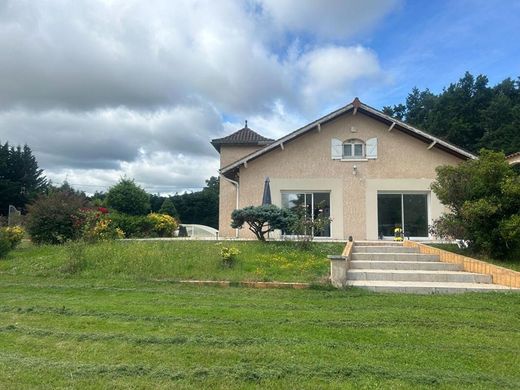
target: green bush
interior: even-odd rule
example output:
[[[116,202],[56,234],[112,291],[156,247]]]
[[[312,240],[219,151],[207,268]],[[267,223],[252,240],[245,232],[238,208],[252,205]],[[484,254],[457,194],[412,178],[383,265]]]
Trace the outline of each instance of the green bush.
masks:
[[[106,202],[109,207],[121,213],[132,215],[146,215],[150,210],[150,204],[149,195],[142,188],[135,184],[134,180],[122,178],[117,184],[109,189],[106,198]]]
[[[472,251],[494,258],[506,258],[520,251],[520,177],[508,164],[503,153],[487,151],[483,149],[478,159],[474,160],[469,160],[457,166],[442,166],[437,169],[437,179],[432,185],[433,190],[442,203],[450,209],[451,214],[445,214],[433,224],[432,232],[451,238],[469,239]]]
[[[80,218],[80,211],[86,204],[86,198],[71,191],[54,191],[47,194],[41,195],[28,207],[27,224],[27,230],[33,242],[40,244],[46,243],[51,244],[59,244],[78,237],[81,235],[81,228],[77,222]]]
[[[126,238],[137,238],[150,237],[153,235],[154,227],[154,222],[147,216],[137,216],[120,213],[111,212],[110,215],[114,228],[118,228],[124,232]]]

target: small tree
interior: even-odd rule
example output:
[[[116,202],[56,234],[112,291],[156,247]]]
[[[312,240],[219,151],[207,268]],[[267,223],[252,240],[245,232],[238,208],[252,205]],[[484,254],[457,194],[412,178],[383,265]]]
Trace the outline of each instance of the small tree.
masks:
[[[442,203],[450,209],[451,214],[445,214],[434,223],[432,232],[442,236],[450,236],[454,238],[462,238],[470,240],[473,250],[498,258],[507,257],[520,250],[520,178],[508,164],[505,160],[503,153],[482,150],[478,160],[469,160],[457,166],[442,166],[437,169],[437,179],[432,185],[433,190]]]
[[[134,179],[121,178],[117,184],[109,189],[106,198],[107,205],[119,212],[131,215],[144,215],[148,213],[150,209],[149,196],[144,189],[135,184]]]
[[[261,206],[251,206],[240,209],[234,210],[231,216],[232,220],[231,227],[236,228],[242,228],[245,223],[249,226],[249,230],[254,233],[258,240],[265,241],[266,234],[277,229],[286,230],[293,222],[294,216],[288,209],[281,209],[274,205],[263,205]]]
[[[303,248],[308,248],[315,235],[322,233],[332,220],[330,217],[326,216],[322,209],[313,217],[307,214],[305,207],[299,207],[291,210],[293,217],[289,226],[289,233],[296,235],[298,240]]]
[[[160,209],[159,208],[159,213],[168,215],[178,220],[179,219],[179,215],[172,200],[168,196],[163,202]]]

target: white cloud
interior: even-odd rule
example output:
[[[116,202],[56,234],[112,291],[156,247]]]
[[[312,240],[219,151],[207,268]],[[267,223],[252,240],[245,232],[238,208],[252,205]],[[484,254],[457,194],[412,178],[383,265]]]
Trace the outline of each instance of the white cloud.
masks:
[[[401,0],[323,0],[319,1],[311,0],[259,0],[265,11],[274,21],[277,26],[282,29],[306,33],[324,38],[346,38],[369,29],[399,4]]]
[[[210,139],[243,126],[227,118],[247,118],[252,128],[265,135],[276,138],[313,119],[330,105],[339,105],[351,100],[361,81],[366,85],[385,77],[375,53],[364,47],[337,41],[342,37],[351,36],[372,26],[395,6],[396,1],[340,2],[302,2],[259,0],[244,2],[228,0],[175,1],[155,0],[144,2],[136,0],[93,1],[85,0],[42,2],[20,0],[0,2],[0,141],[29,144],[50,177],[58,182],[66,177],[72,183],[106,186],[113,183],[124,173],[151,187],[200,187],[209,176],[217,174],[217,155],[209,143]],[[317,39],[300,40],[297,36],[300,32]],[[319,45],[315,42],[329,38],[335,41]],[[297,35],[288,41],[287,32]]]
[[[318,105],[325,105],[350,98],[359,92],[358,87],[359,83],[380,81],[384,79],[384,75],[380,67],[378,59],[375,53],[361,46],[348,47],[331,46],[327,47],[321,47],[304,54],[296,63],[302,80],[302,93],[307,107],[314,107]]]

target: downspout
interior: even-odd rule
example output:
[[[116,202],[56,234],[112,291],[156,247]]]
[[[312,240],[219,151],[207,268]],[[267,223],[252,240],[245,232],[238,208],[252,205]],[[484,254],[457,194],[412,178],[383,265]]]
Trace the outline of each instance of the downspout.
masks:
[[[232,180],[228,178],[221,174],[220,173],[220,177],[229,182],[233,184],[236,188],[236,202],[235,209],[238,209],[239,207],[239,191],[240,187],[239,182]],[[239,238],[239,230],[238,228],[234,229],[236,230],[235,234],[236,238]]]

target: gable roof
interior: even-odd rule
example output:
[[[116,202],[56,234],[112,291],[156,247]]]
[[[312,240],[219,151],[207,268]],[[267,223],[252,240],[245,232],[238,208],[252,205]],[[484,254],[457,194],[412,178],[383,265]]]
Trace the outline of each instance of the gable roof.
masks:
[[[247,127],[247,120],[245,126],[245,127],[225,137],[214,139],[210,142],[219,153],[222,144],[231,145],[268,145],[276,140],[268,138],[262,136],[251,129]]]
[[[463,159],[476,159],[477,157],[471,153],[463,149],[420,130],[390,116],[363,103],[356,97],[353,102],[298,129],[280,138],[261,149],[249,154],[225,167],[221,168],[220,172],[224,174],[236,169],[241,165],[245,164],[279,147],[283,147],[284,143],[290,142],[312,130],[316,129],[321,130],[321,125],[351,111],[355,114],[359,112],[364,114],[388,125],[397,130],[401,131],[422,141],[429,144],[431,148],[435,147]]]

